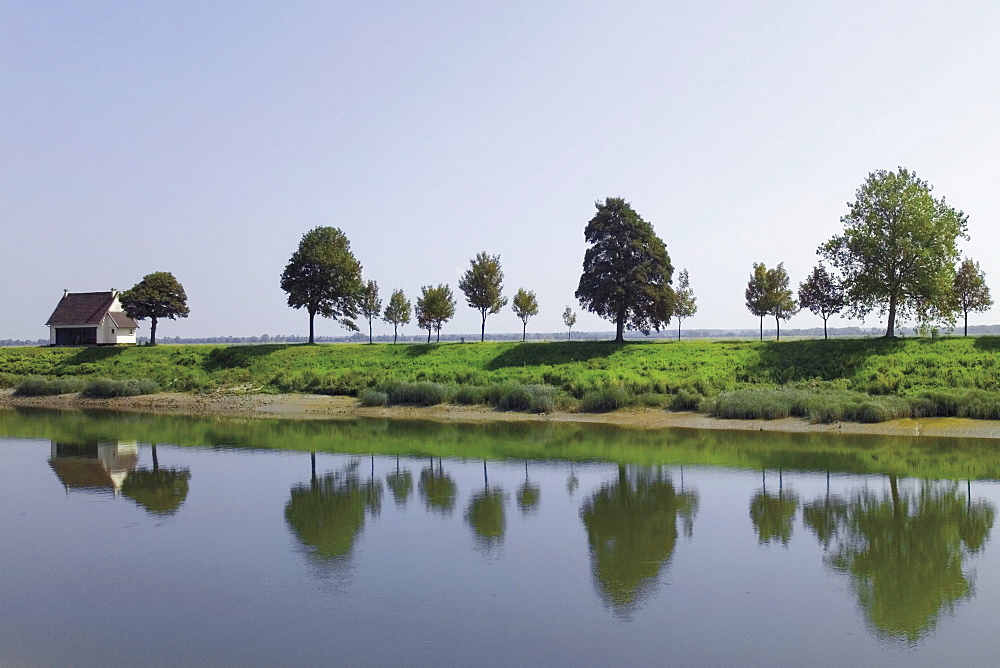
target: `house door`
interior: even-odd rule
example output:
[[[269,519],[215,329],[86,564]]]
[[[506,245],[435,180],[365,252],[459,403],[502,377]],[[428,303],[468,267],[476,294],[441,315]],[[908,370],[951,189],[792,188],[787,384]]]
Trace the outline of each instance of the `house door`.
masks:
[[[96,345],[97,341],[97,327],[91,328],[56,328],[56,345],[80,346],[81,345]]]

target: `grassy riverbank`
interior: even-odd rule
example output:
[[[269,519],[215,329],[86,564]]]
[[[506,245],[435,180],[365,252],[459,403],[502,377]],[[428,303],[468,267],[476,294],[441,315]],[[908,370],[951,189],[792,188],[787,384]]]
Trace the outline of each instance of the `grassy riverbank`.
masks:
[[[698,410],[722,417],[745,418],[798,416],[821,422],[844,420],[877,421],[901,417],[956,416],[1000,419],[1000,338],[811,340],[782,342],[706,341],[611,344],[606,342],[486,343],[423,345],[378,344],[217,346],[193,345],[122,348],[0,348],[0,384],[12,388],[31,376],[83,379],[150,380],[166,391],[207,391],[221,388],[251,392],[298,392],[358,396],[370,403],[405,401],[411,403],[483,403],[514,410],[611,410],[635,405]]]

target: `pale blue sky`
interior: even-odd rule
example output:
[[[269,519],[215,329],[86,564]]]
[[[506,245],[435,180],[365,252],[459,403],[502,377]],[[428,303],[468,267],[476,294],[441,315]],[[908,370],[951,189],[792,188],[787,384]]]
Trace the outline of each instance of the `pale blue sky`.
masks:
[[[754,328],[758,322],[743,306],[743,291],[753,262],[784,263],[796,285],[817,261],[815,247],[840,230],[847,203],[870,170],[907,166],[968,215],[971,238],[962,248],[982,265],[1000,298],[1000,205],[996,193],[1000,168],[1000,4],[993,2],[358,2],[56,2],[9,0],[0,4],[0,256],[0,338],[39,338],[61,292],[127,288],[151,271],[172,271],[188,290],[191,317],[159,327],[160,336],[306,334],[307,315],[286,307],[278,276],[305,231],[320,224],[343,228],[368,277],[378,281],[385,296],[396,286],[415,299],[421,285],[448,282],[456,292],[459,277],[479,250],[501,255],[508,295],[521,286],[537,291],[541,311],[528,330],[562,331],[561,311],[572,304],[585,248],[582,232],[597,199],[622,195],[654,226],[678,268],[688,268],[700,311],[685,328]],[[445,333],[477,333],[478,313],[462,304]],[[509,307],[487,321],[488,332],[521,330]],[[581,312],[577,330],[612,330],[611,324]],[[791,327],[819,326],[820,319],[804,312],[787,323]],[[317,335],[344,334],[332,321],[317,321]],[[969,318],[974,325],[1000,322],[996,310]]]

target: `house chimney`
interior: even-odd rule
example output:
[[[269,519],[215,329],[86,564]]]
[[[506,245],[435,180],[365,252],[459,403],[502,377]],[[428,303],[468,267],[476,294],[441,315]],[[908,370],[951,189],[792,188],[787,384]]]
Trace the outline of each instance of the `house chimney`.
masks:
[[[65,298],[68,294],[68,289],[64,289],[64,293],[63,298]]]

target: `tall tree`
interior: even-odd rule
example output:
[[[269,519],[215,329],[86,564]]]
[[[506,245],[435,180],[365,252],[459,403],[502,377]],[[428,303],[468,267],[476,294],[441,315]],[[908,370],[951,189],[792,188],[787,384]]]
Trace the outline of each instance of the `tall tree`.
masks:
[[[689,283],[688,271],[684,268],[679,275],[673,314],[678,323],[678,340],[681,340],[681,324],[684,319],[691,317],[697,312],[696,299]]]
[[[827,324],[829,317],[842,311],[847,303],[842,287],[835,277],[828,272],[821,262],[812,272],[806,280],[800,284],[798,291],[798,298],[800,306],[822,317],[824,325],[824,339],[828,339]]]
[[[362,288],[358,304],[360,314],[367,320],[369,327],[369,343],[373,343],[372,328],[372,324],[374,319],[379,317],[381,313],[382,302],[379,296],[379,290],[377,282],[373,280],[369,280]]]
[[[931,195],[931,187],[912,172],[901,167],[895,172],[881,170],[872,172],[856,192],[856,201],[849,204],[850,210],[841,220],[845,227],[843,233],[830,239],[817,250],[843,275],[852,315],[863,317],[876,309],[880,315],[887,314],[886,337],[894,337],[897,319],[915,316],[924,322],[936,313],[945,313],[951,300],[954,266],[959,257],[956,241],[959,237],[967,239],[967,215]]]
[[[655,233],[651,224],[647,222],[622,198],[607,198],[604,203],[596,202],[597,212],[585,228],[585,241],[592,245],[586,250],[579,285],[575,294],[584,308],[616,324],[615,343],[624,343],[624,328],[638,330],[648,335],[651,329],[657,330],[669,323],[675,298],[671,285],[673,269],[664,243]]]
[[[482,320],[481,327],[481,341],[485,340],[485,323],[488,314],[497,314],[501,308],[507,304],[507,298],[503,297],[503,273],[501,269],[499,255],[491,256],[484,252],[479,252],[475,258],[470,261],[470,267],[463,275],[459,283],[460,288],[466,296],[467,304],[480,312]]]
[[[514,297],[512,307],[516,315],[523,323],[522,341],[526,341],[526,328],[527,320],[538,314],[538,305],[536,295],[534,291],[530,291],[520,288]]]
[[[416,312],[419,328],[428,330],[428,343],[430,343],[431,332],[433,328],[437,333],[437,341],[440,342],[440,331],[443,324],[455,316],[456,302],[449,286],[440,283],[437,287],[425,286],[421,288],[423,294],[417,299]]]
[[[953,280],[954,298],[959,310],[963,311],[964,319],[964,335],[968,336],[968,312],[983,312],[989,309],[993,303],[988,286],[985,281],[985,276],[978,263],[964,258],[955,274]]]
[[[760,340],[763,341],[763,318],[770,314],[771,305],[769,301],[770,296],[768,292],[768,270],[763,263],[754,263],[752,272],[745,291],[745,302],[748,309],[752,314],[760,318]]]
[[[170,319],[185,318],[189,313],[186,295],[183,287],[170,272],[154,272],[143,277],[141,281],[120,295],[120,302],[126,314],[134,320],[143,320],[149,317],[151,325],[150,345],[156,345],[156,332],[158,320],[164,318]]]
[[[410,322],[411,318],[411,302],[406,299],[405,295],[401,289],[395,289],[392,294],[383,316],[384,320],[393,324],[394,328],[394,336],[393,343],[397,343],[398,331],[399,326]]]
[[[769,314],[776,318],[776,340],[780,340],[780,320],[787,320],[798,312],[798,306],[795,301],[792,290],[789,286],[789,277],[783,266],[781,262],[773,269],[767,272],[767,284],[769,308]]]
[[[362,290],[361,265],[351,252],[349,241],[341,230],[331,227],[316,227],[303,235],[298,247],[291,257],[281,276],[281,288],[288,294],[287,303],[294,309],[305,308],[309,315],[309,344],[314,344],[314,319],[317,314],[333,319],[351,331],[358,330],[352,319],[357,317],[359,296]]]
[[[577,318],[577,314],[570,308],[572,307],[567,306],[563,313],[563,320],[564,324],[568,327],[568,340],[571,339],[571,335],[572,327],[576,324]]]

